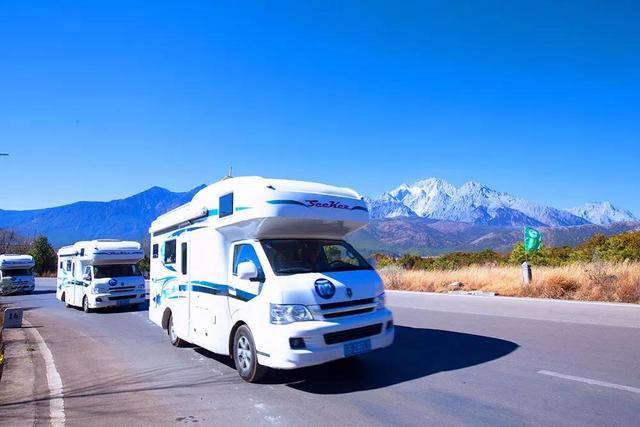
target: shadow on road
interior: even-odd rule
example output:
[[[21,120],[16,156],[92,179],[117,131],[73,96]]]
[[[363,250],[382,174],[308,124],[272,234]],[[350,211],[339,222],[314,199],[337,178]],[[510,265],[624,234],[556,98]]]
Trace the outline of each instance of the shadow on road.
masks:
[[[37,289],[30,293],[34,295],[49,294],[55,294],[57,290],[53,289]]]
[[[342,360],[319,366],[290,371],[274,371],[265,382],[275,384],[284,384],[299,390],[317,394],[339,394],[380,388],[424,377],[435,373],[460,369],[488,362],[504,356],[517,349],[518,345],[513,342],[490,337],[440,330],[396,326],[396,335],[395,342],[391,347],[352,359]]]

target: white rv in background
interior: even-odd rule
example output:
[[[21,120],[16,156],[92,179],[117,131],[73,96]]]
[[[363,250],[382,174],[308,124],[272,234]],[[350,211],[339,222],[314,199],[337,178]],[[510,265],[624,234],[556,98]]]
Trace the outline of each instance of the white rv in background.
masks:
[[[58,268],[56,297],[68,306],[82,307],[85,312],[89,312],[93,309],[98,308],[133,305],[145,302],[145,286],[144,277],[136,264],[145,256],[139,242],[103,239],[103,240],[81,241],[69,246],[62,247],[58,252]]]
[[[33,268],[36,264],[31,255],[18,255],[6,254],[0,256],[0,295],[5,295],[15,293],[34,292],[35,284]]]
[[[345,235],[367,224],[369,216],[364,199],[353,190],[314,183],[253,177],[241,177],[222,180],[199,191],[190,202],[157,218],[150,226],[152,250],[149,318],[167,330],[171,343],[179,347],[185,341],[233,358],[240,376],[247,381],[257,381],[268,368],[289,369],[319,364],[364,353],[391,345],[394,337],[392,313],[386,308],[383,284],[375,269],[350,245],[343,240]]]

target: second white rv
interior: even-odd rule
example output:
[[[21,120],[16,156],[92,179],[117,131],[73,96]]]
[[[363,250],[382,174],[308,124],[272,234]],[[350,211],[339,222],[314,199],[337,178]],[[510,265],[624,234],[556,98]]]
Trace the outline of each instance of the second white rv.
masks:
[[[34,273],[33,269],[35,265],[34,259],[29,255],[15,255],[8,254],[4,255],[0,255],[0,295],[6,295],[14,293],[29,293],[34,291],[35,286]]]
[[[56,298],[70,306],[82,307],[85,313],[97,308],[134,305],[145,302],[145,284],[144,277],[136,264],[144,257],[144,252],[137,241],[103,240],[81,241],[69,246],[62,247],[58,252],[58,269]]]
[[[367,224],[369,217],[364,199],[353,190],[316,183],[251,177],[224,179],[199,191],[191,202],[155,219],[150,228],[152,248],[149,318],[166,329],[172,344],[178,346],[187,341],[217,353],[232,356],[241,378],[255,382],[266,372],[266,368],[292,369],[354,356],[391,345],[394,336],[393,315],[386,307],[383,283],[375,270],[344,238],[346,234]]]

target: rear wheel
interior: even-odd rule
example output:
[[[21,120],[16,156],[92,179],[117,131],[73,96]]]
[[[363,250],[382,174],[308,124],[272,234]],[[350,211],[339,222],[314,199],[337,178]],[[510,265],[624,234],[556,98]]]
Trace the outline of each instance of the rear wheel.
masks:
[[[248,382],[255,382],[260,380],[267,373],[268,369],[258,363],[255,345],[250,329],[246,325],[242,325],[237,330],[234,339],[234,350],[233,355],[236,368],[241,378]]]
[[[62,296],[62,300],[65,304],[66,309],[71,307],[71,304],[67,301],[66,294],[67,293],[63,293]]]
[[[167,330],[170,340],[171,344],[176,347],[181,347],[184,345],[184,341],[178,337],[178,336],[175,329],[173,320],[173,316],[171,315],[169,319]]]
[[[84,313],[89,313],[93,310],[89,307],[88,299],[87,296],[84,296],[82,305]]]

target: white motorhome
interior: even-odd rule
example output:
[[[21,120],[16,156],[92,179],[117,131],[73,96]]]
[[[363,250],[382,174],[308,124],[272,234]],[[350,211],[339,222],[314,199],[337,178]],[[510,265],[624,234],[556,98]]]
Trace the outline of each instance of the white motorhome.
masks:
[[[15,293],[34,292],[35,284],[33,268],[35,265],[34,259],[29,255],[18,255],[6,254],[0,256],[0,295],[5,295]]]
[[[66,303],[67,307],[72,306],[82,307],[85,312],[89,312],[94,309],[117,306],[136,305],[145,301],[145,280],[137,265],[144,256],[144,252],[138,242],[103,239],[104,240],[81,241],[69,246],[62,247],[58,252],[58,265],[56,298]]]
[[[269,368],[290,369],[318,364],[363,353],[391,345],[394,337],[392,313],[386,308],[383,284],[375,269],[350,245],[343,240],[345,235],[365,225],[370,218],[363,198],[353,190],[315,183],[253,177],[226,178],[199,191],[190,202],[157,218],[150,226],[152,250],[149,318],[166,329],[172,344],[178,346],[186,341],[233,358],[240,376],[247,381],[257,381]]]

